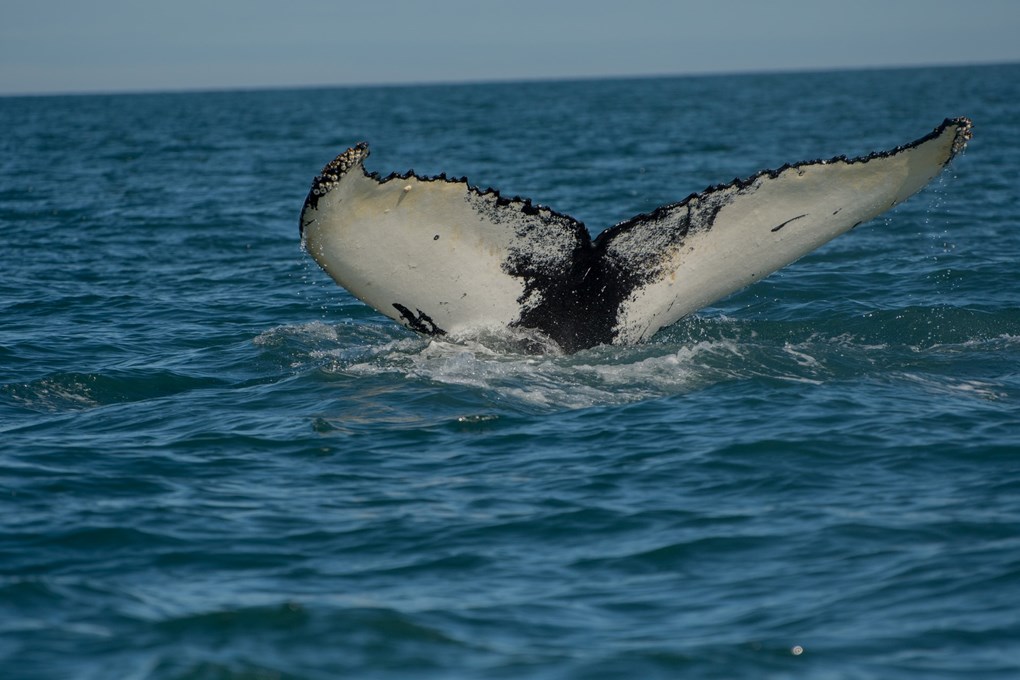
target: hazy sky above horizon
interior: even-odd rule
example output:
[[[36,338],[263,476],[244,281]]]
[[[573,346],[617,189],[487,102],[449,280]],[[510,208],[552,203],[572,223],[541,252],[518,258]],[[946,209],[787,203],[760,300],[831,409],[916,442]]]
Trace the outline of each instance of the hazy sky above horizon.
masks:
[[[314,0],[177,0],[157,3],[132,0],[35,0],[27,2],[0,1],[0,94],[401,83],[706,73],[1011,62],[1020,62],[1020,3],[1013,0],[973,0],[965,4],[943,0],[807,0],[671,2],[664,0],[554,0],[487,3],[476,0],[357,2]]]

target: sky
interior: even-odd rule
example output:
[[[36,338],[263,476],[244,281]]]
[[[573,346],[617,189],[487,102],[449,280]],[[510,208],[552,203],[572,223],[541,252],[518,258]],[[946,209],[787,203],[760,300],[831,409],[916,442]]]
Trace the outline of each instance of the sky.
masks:
[[[1014,0],[704,0],[700,2],[657,0],[331,0],[0,0],[0,95],[77,92],[102,92],[539,79],[641,75],[669,75],[1020,62],[1020,2]]]

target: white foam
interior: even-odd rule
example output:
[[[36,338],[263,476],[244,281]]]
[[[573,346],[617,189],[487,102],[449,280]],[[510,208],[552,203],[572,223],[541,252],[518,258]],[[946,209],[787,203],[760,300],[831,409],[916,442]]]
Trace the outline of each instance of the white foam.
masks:
[[[842,377],[854,378],[879,368],[886,345],[864,343],[850,333],[832,337],[815,333],[796,341],[765,337],[719,318],[711,337],[694,340],[683,332],[665,341],[626,346],[604,346],[566,356],[537,333],[513,331],[483,331],[473,337],[422,339],[393,324],[352,323],[333,325],[316,322],[270,329],[255,339],[255,344],[281,354],[293,366],[363,377],[388,375],[425,384],[451,385],[477,392],[482,403],[514,405],[529,409],[574,409],[628,403],[691,393],[719,383],[762,378],[815,386]],[[945,379],[921,374],[899,374],[908,380],[923,384],[926,389],[988,399],[1003,399],[1005,388],[990,381]],[[989,342],[1011,344],[1018,340],[1014,337],[1002,337]],[[969,342],[954,347],[965,349]]]
[[[269,329],[254,339],[256,345],[289,357],[293,368],[314,366],[326,371],[355,376],[397,375],[412,380],[459,386],[481,391],[492,402],[541,409],[573,409],[633,402],[687,393],[721,381],[751,377],[758,360],[744,357],[747,346],[728,338],[627,346],[605,346],[567,356],[542,336],[529,331],[481,331],[474,337],[424,340],[392,325],[344,324],[332,326],[318,321]]]
[[[930,392],[955,395],[994,401],[1008,398],[1008,393],[1003,385],[991,381],[968,379],[960,379],[943,376],[924,375],[913,373],[903,373],[903,377],[909,381],[915,383]]]
[[[479,342],[454,343],[434,340],[415,352],[406,346],[386,355],[379,355],[377,361],[349,365],[344,370],[351,373],[374,374],[385,372],[403,372],[409,378],[486,390],[497,400],[544,408],[583,408],[598,405],[626,403],[687,392],[715,381],[717,371],[700,360],[705,356],[739,356],[739,349],[729,341],[703,341],[690,346],[646,345],[627,348],[601,348],[571,356],[500,353]]]

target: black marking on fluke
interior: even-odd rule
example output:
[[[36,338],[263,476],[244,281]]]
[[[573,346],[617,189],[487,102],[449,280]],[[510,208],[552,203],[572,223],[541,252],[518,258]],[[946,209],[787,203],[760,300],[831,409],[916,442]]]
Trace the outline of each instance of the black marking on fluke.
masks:
[[[426,314],[419,309],[414,310],[413,312],[399,303],[395,302],[392,307],[400,313],[400,317],[407,322],[407,327],[425,335],[446,335],[446,331],[441,328]]]
[[[641,260],[620,261],[609,252],[614,239],[644,224],[663,221],[666,216],[677,217],[673,209],[684,204],[674,204],[634,218],[604,231],[593,242],[582,224],[577,236],[578,240],[567,272],[548,272],[533,264],[528,253],[519,253],[504,264],[505,271],[525,281],[525,291],[518,302],[537,297],[541,303],[526,309],[512,326],[539,329],[568,353],[602,344],[610,344],[614,339],[621,305],[636,289],[657,279],[662,274],[653,257]],[[680,243],[690,233],[710,230],[719,211],[727,201],[717,201],[706,208],[688,212],[677,219],[670,230],[670,239]]]
[[[802,214],[795,217],[789,219],[774,227],[770,231],[773,233],[777,232],[785,226],[790,223],[801,218],[806,217],[806,214]]]
[[[758,172],[750,177],[712,186],[699,193],[692,193],[682,200],[633,217],[600,233],[594,241],[583,224],[571,217],[521,197],[506,198],[493,188],[483,190],[470,184],[466,178],[448,178],[444,173],[437,176],[418,176],[412,171],[380,177],[378,173],[365,171],[363,163],[370,153],[367,142],[358,143],[329,162],[315,179],[303,206],[300,230],[313,222],[304,216],[319,207],[319,200],[337,186],[345,174],[356,167],[380,184],[413,178],[419,182],[463,183],[473,207],[496,225],[508,222],[513,210],[539,219],[541,228],[564,230],[575,243],[568,258],[554,266],[526,247],[533,223],[516,236],[525,246],[512,248],[500,266],[505,273],[522,280],[524,290],[518,301],[521,316],[509,325],[540,330],[568,352],[615,341],[621,306],[637,289],[663,277],[661,251],[627,252],[624,256],[614,253],[614,241],[647,224],[655,228],[641,233],[674,246],[682,245],[688,235],[712,230],[720,210],[763,178],[775,179],[788,172],[804,173],[807,166],[838,163],[861,164],[895,155],[941,136],[950,126],[958,126],[946,164],[963,149],[970,138],[971,123],[967,118],[948,119],[926,136],[895,148],[853,158],[842,155],[826,160],[805,161]],[[425,312],[392,302],[406,326],[424,335],[446,335]],[[792,222],[808,216],[805,212],[770,228],[773,234]]]
[[[393,303],[393,307],[398,311],[400,315],[405,321],[408,328],[425,335],[434,336],[441,336],[446,335],[446,331],[438,327],[430,317],[419,309],[414,314],[404,305],[397,303]]]

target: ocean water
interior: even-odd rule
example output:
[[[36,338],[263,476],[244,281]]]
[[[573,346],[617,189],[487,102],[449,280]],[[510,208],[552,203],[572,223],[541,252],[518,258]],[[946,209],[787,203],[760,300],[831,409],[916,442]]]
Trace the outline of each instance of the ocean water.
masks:
[[[0,674],[5,678],[1020,678],[1020,392],[1020,65],[714,77],[0,99]],[[297,217],[312,178],[336,153],[362,139],[373,143],[369,170],[446,173],[533,199],[584,221],[593,232],[706,187],[789,162],[891,148],[962,114],[975,120],[975,138],[938,181],[903,205],[763,281],[631,347],[599,347],[570,356],[522,354],[496,340],[429,342],[387,320],[332,283],[299,248]]]

